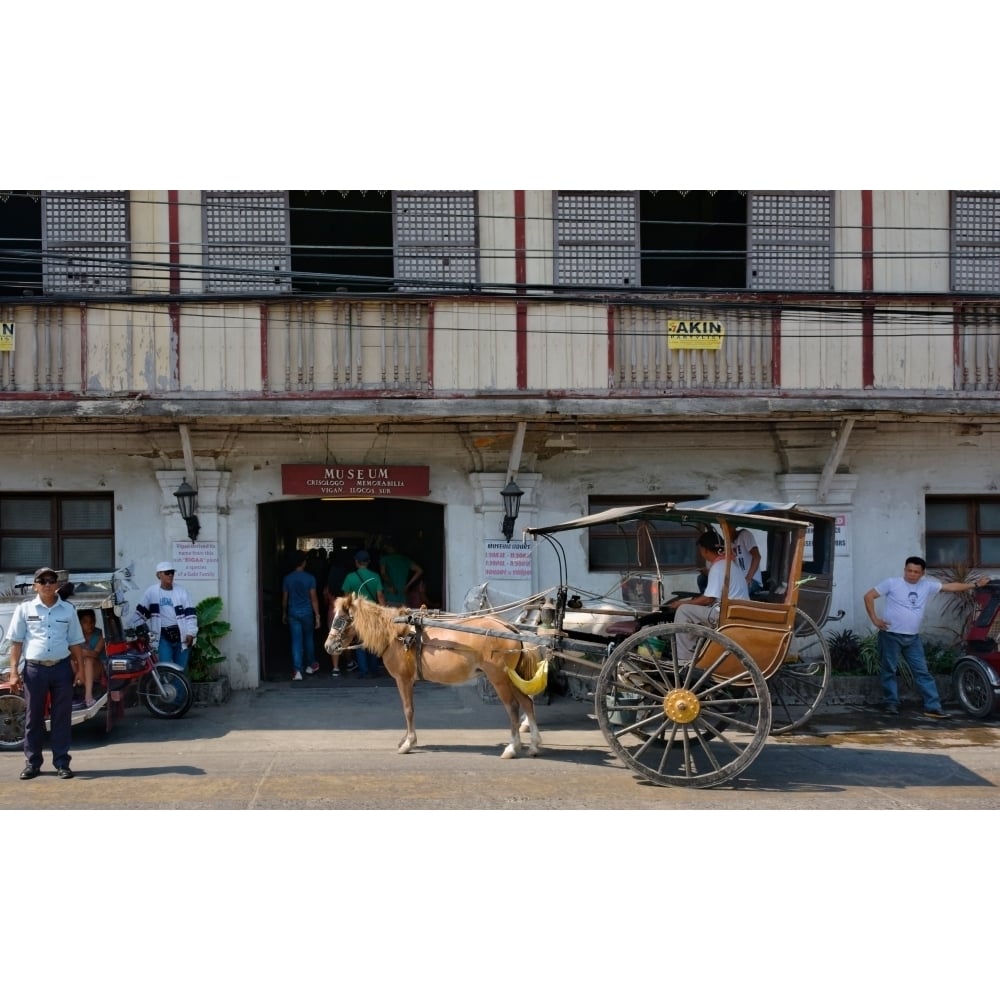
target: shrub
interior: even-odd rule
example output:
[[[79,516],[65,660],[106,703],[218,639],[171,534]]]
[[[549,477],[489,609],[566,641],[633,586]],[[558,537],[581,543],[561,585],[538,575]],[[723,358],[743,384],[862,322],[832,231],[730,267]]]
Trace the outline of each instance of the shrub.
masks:
[[[831,632],[826,636],[831,658],[832,672],[839,674],[856,674],[864,672],[861,656],[861,639],[852,629],[844,629],[839,631]]]
[[[207,682],[218,679],[218,667],[226,658],[216,644],[218,639],[231,632],[231,624],[219,619],[223,605],[221,597],[206,597],[196,605],[196,610],[199,631],[196,643],[191,652],[188,667],[188,676],[194,682]]]

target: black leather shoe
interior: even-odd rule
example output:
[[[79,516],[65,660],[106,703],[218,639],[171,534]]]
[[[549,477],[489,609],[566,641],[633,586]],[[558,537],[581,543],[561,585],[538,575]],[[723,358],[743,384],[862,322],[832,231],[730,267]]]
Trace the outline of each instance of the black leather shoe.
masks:
[[[74,777],[74,772],[68,767],[64,767],[57,769],[57,777],[64,779],[70,779]]]
[[[20,774],[20,780],[27,780],[32,779],[38,776],[40,772],[40,768],[32,765],[27,765]]]

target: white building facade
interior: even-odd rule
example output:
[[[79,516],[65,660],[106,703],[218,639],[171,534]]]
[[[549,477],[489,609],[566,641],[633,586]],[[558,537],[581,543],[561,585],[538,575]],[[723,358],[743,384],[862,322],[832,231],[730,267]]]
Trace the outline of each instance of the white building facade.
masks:
[[[555,585],[556,565],[546,548],[521,547],[520,528],[559,521],[621,502],[702,497],[788,500],[840,515],[833,609],[846,613],[839,626],[867,630],[861,595],[914,554],[925,554],[933,571],[1000,570],[1000,196],[993,192],[554,192],[550,191],[360,192],[0,192],[0,591],[43,563],[75,571],[126,568],[133,603],[162,558],[176,559],[192,596],[221,595],[234,632],[225,640],[232,686],[253,687],[285,670],[279,583],[291,549],[313,542],[377,549],[387,536],[425,566],[431,603],[453,610],[482,582],[521,597]],[[609,593],[625,567],[612,542],[585,534],[566,542],[571,586]],[[512,477],[524,493],[511,547],[501,538],[501,490]],[[193,542],[173,496],[184,480],[197,489],[199,530]],[[666,567],[681,579],[695,571],[682,541]]]

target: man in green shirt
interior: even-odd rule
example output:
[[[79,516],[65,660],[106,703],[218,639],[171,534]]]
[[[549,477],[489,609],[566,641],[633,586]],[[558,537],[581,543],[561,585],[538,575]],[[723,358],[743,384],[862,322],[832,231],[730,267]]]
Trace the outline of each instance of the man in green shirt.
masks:
[[[355,555],[355,569],[345,577],[342,587],[342,594],[355,594],[382,605],[386,604],[381,577],[369,569],[370,557],[366,550],[359,550]],[[374,675],[377,669],[378,661],[376,656],[363,648],[359,648],[354,651],[360,677],[366,678]],[[334,654],[332,658],[333,662],[333,676],[339,676],[339,654]]]

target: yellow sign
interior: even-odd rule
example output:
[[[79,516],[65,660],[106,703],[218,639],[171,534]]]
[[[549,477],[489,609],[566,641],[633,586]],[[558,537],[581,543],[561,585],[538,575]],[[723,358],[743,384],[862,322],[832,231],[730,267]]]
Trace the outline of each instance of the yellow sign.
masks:
[[[725,332],[725,324],[717,320],[679,320],[667,319],[668,349],[720,350]]]
[[[3,322],[0,326],[0,352],[13,352],[15,341],[15,322]]]

